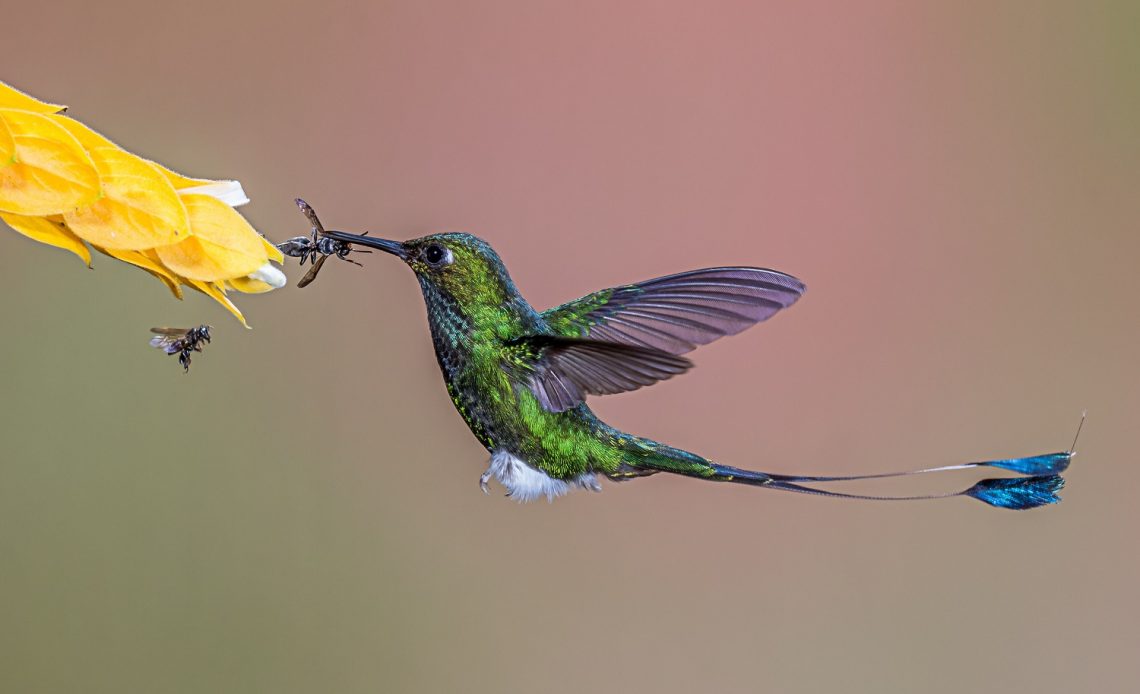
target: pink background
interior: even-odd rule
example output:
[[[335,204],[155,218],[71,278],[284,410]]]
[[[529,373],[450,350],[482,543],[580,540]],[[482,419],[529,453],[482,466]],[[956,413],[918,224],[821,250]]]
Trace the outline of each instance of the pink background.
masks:
[[[785,270],[808,282],[806,298],[770,323],[695,352],[696,371],[647,390],[591,402],[607,422],[736,465],[780,472],[866,472],[1066,449],[1083,408],[1090,414],[1060,507],[1016,515],[962,500],[903,506],[836,502],[660,477],[523,507],[477,489],[486,455],[452,410],[436,369],[416,282],[393,258],[370,256],[363,271],[331,260],[314,286],[239,299],[255,330],[247,331],[199,295],[177,304],[148,276],[99,256],[91,273],[65,254],[0,230],[0,440],[0,690],[16,692],[732,691],[957,692],[1137,691],[1140,563],[1136,550],[1140,392],[1140,194],[1140,54],[1136,3],[855,3],[505,2],[207,2],[28,3],[5,10],[2,79],[56,103],[126,147],[191,175],[240,178],[252,199],[246,216],[275,241],[306,231],[291,198],[305,196],[329,226],[403,239],[436,230],[470,230],[494,244],[532,303],[542,308],[603,287],[712,264],[753,264]],[[149,326],[213,323],[216,337],[189,374],[145,345]],[[850,489],[944,489],[931,479]]]

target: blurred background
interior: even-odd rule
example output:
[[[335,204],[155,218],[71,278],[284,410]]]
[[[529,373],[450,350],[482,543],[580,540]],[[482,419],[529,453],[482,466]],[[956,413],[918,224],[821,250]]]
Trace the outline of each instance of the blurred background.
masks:
[[[305,196],[328,226],[403,239],[438,230],[467,230],[493,243],[531,303],[544,308],[603,287],[713,264],[753,264],[784,270],[808,282],[805,299],[767,324],[695,352],[696,370],[667,384],[590,403],[608,423],[736,465],[780,472],[870,472],[1067,449],[1084,408],[1089,414],[1061,506],[1016,515],[964,500],[899,505],[838,502],[661,476],[525,507],[477,489],[487,456],[451,408],[435,363],[418,288],[410,272],[388,256],[364,257],[365,269],[331,260],[314,286],[238,298],[253,331],[198,294],[179,304],[152,277],[99,255],[91,272],[70,255],[0,229],[0,690],[7,692],[293,692],[460,691],[1131,692],[1140,688],[1137,416],[1140,411],[1140,194],[1140,6],[1133,2],[1048,3],[456,2],[66,2],[7,7],[2,80],[55,103],[125,147],[190,175],[240,179],[253,200],[242,212],[273,241],[308,231],[291,199]],[[215,337],[188,374],[147,344],[150,326],[214,324]],[[969,485],[969,476],[847,488],[902,493]]]

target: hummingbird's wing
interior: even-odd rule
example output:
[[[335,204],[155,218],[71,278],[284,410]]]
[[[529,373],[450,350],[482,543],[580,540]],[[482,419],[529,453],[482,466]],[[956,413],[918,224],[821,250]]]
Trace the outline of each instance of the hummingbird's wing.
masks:
[[[690,271],[596,292],[544,312],[542,317],[557,334],[568,337],[580,337],[652,348],[673,354],[683,354],[723,336],[735,334],[793,304],[805,291],[805,285],[795,277],[772,270],[747,267],[721,267]]]
[[[583,402],[588,394],[613,394],[632,390],[661,381],[688,370],[693,365],[688,359],[655,349],[609,342],[545,335],[536,335],[512,342],[509,346],[508,373],[527,386],[547,411],[562,412]]]

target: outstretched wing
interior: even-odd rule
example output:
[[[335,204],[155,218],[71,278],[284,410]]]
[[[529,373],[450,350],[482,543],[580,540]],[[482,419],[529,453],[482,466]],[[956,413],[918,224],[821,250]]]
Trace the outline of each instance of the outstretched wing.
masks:
[[[723,336],[735,334],[756,323],[766,320],[779,311],[792,305],[805,292],[805,285],[795,277],[772,270],[746,267],[721,267],[691,271],[597,292],[546,311],[541,316],[558,335],[625,344],[677,354],[685,353]]]
[[[543,335],[526,337],[511,344],[509,372],[528,387],[546,411],[562,412],[583,402],[587,394],[612,394],[633,390],[671,377],[689,369],[693,365],[688,359],[655,349],[617,343]]]

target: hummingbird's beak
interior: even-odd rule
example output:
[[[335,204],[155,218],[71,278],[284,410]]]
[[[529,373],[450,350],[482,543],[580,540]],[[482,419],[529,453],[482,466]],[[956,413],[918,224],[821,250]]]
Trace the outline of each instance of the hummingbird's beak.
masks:
[[[402,259],[407,259],[407,253],[402,243],[395,241],[354,234],[338,231],[325,231],[325,235],[338,241],[380,250],[397,256]]]

